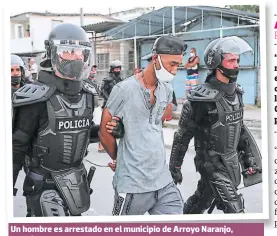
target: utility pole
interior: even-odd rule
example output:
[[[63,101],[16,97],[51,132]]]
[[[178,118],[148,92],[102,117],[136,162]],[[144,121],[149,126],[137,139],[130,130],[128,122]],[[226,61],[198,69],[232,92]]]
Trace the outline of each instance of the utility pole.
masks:
[[[83,26],[84,24],[84,15],[83,8],[80,8],[80,25]]]
[[[175,36],[175,15],[174,6],[172,6],[172,35]]]

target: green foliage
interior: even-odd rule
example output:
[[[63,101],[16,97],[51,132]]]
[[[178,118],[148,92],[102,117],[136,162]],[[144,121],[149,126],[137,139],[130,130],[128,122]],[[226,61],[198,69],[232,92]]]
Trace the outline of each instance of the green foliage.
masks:
[[[228,5],[224,6],[227,7],[231,9],[236,10],[244,11],[254,13],[259,13],[259,5]]]

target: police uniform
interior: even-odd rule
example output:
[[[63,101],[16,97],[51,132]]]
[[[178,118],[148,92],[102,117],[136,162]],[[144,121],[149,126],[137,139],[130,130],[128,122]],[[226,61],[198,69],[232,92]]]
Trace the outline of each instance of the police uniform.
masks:
[[[248,186],[261,182],[261,156],[254,139],[249,131],[243,122],[243,89],[235,82],[238,74],[237,70],[231,71],[223,67],[221,63],[223,58],[224,53],[231,53],[230,49],[238,49],[236,54],[241,54],[247,50],[252,50],[246,42],[236,37],[229,37],[220,39],[214,41],[208,45],[205,51],[205,62],[210,70],[205,83],[192,90],[183,106],[178,130],[174,133],[174,139],[170,159],[170,169],[175,183],[182,183],[181,167],[190,141],[194,136],[194,144],[196,153],[195,160],[196,171],[201,175],[196,192],[184,203],[184,214],[203,214],[209,207],[211,211],[214,206],[226,213],[244,213],[244,203],[242,195],[237,193],[237,188],[241,181],[241,167],[247,173],[248,168],[253,168],[257,171],[252,177],[243,176],[251,180],[244,183]],[[230,83],[223,83],[216,78],[216,68],[220,68],[223,74],[229,78]]]
[[[117,60],[115,61],[113,61],[110,66],[109,76],[105,78],[102,80],[101,89],[101,93],[104,100],[104,102],[102,108],[102,109],[104,108],[106,103],[113,88],[116,84],[122,81],[122,79],[120,75],[120,71],[115,72],[115,71],[113,70],[117,68],[121,70],[122,65],[121,61]]]
[[[28,165],[29,170],[24,183],[33,182],[33,187],[25,183],[23,190],[28,197],[31,210],[31,216],[49,216],[80,215],[89,209],[91,189],[88,174],[83,164],[83,160],[91,137],[97,137],[98,128],[95,128],[93,121],[94,101],[95,90],[92,85],[82,79],[88,77],[92,54],[91,47],[84,30],[77,26],[70,24],[61,24],[53,29],[49,36],[49,40],[45,41],[47,56],[41,64],[42,68],[38,76],[38,81],[33,84],[27,84],[14,93],[13,102],[14,111],[13,134],[13,156],[14,182],[17,177],[27,153],[29,158]],[[68,60],[62,55],[69,50],[79,56],[83,56],[83,60]],[[44,66],[52,64],[50,69]],[[65,79],[70,76],[75,79]]]

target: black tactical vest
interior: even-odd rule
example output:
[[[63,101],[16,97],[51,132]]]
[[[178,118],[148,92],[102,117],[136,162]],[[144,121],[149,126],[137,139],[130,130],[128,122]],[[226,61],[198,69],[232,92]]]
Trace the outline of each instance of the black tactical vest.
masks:
[[[105,83],[104,88],[104,89],[109,96],[114,86],[118,83],[122,81],[122,80],[119,76],[115,76],[110,74],[109,77],[104,79],[103,82]]]
[[[240,95],[236,93],[234,102],[228,100],[224,95],[217,103],[216,101],[216,106],[218,113],[218,121],[209,128],[208,133],[210,138],[209,143],[213,150],[218,153],[225,154],[230,153],[237,150],[237,148],[240,136],[243,119],[243,105],[240,101],[239,97]]]
[[[46,101],[48,116],[48,126],[41,131],[33,142],[33,148],[32,153],[34,158],[38,158],[39,165],[43,168],[51,171],[66,169],[79,166],[81,163],[85,154],[88,144],[93,115],[93,96],[92,94],[81,91],[79,102],[70,102],[67,97],[57,92],[56,92]]]
[[[241,129],[243,122],[243,112],[242,93],[236,90],[232,100],[228,97],[225,93],[214,90],[210,90],[203,86],[199,86],[200,92],[199,90],[200,95],[205,89],[204,93],[209,93],[211,96],[206,98],[208,113],[204,119],[209,121],[213,121],[210,125],[209,122],[204,122],[198,126],[195,136],[195,143],[196,149],[200,151],[200,152],[205,150],[205,152],[211,150],[219,154],[226,154],[231,153],[237,150],[238,143],[240,138]],[[212,93],[217,93],[213,99],[212,97]]]

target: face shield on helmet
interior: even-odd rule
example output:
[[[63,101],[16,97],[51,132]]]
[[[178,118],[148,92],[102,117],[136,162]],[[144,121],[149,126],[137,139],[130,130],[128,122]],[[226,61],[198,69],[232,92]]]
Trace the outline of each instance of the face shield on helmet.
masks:
[[[81,80],[87,79],[89,75],[91,70],[92,56],[92,50],[91,46],[89,42],[76,41],[72,40],[51,40],[51,61],[52,67],[57,76],[61,77],[65,79],[80,81]]]
[[[242,56],[246,57],[250,57],[253,53],[253,50],[249,44],[244,40],[236,36],[231,36],[233,37],[227,37],[222,39],[217,42],[213,48],[217,50],[216,51],[220,53],[221,57],[221,62],[218,66],[218,68],[222,73],[222,74],[228,78],[231,83],[236,82],[239,71],[239,62]]]
[[[241,55],[247,53],[248,53],[251,55],[253,54],[253,50],[249,44],[244,40],[236,36],[231,36],[233,37],[227,37],[222,39],[213,47],[217,48],[218,46],[222,53],[227,53]]]

